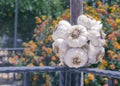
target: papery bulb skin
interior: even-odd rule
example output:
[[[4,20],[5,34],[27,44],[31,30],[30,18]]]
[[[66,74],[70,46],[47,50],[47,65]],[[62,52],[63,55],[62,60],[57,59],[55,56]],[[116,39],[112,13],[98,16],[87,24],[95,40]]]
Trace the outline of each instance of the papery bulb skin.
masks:
[[[55,31],[56,32],[53,32],[52,38],[54,39],[52,40],[61,39],[59,38],[64,39],[67,37],[67,32],[70,28],[71,30],[71,25],[68,21],[62,20],[61,20],[58,25]]]
[[[95,19],[88,15],[80,15],[77,20],[78,25],[82,25],[87,28],[88,31],[92,26],[97,24],[97,21]]]
[[[91,42],[89,45],[88,56],[89,60],[88,63],[91,64],[95,64],[100,61],[103,57],[105,52],[104,47],[98,47],[94,46]]]
[[[64,56],[69,48],[68,44],[66,43],[64,39],[59,39],[55,40],[55,41],[52,46],[53,46],[53,50],[55,53],[59,58],[64,58]]]
[[[65,64],[69,67],[72,67],[77,68],[82,67],[86,65],[88,60],[87,53],[83,50],[80,48],[71,48],[73,49],[69,49],[64,57]]]
[[[86,28],[84,26],[80,25],[76,25],[72,26],[72,29],[68,30],[68,37],[65,39],[69,46],[72,47],[80,47],[84,46],[87,42],[87,37],[88,33]]]

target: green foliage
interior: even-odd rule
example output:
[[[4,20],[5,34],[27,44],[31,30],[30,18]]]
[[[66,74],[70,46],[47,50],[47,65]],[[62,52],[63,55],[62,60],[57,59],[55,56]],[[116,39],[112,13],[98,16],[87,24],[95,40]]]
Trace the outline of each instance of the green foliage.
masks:
[[[64,0],[18,0],[18,38],[22,38],[25,41],[27,41],[32,38],[33,31],[34,31],[35,24],[34,21],[35,23],[35,18],[36,16],[40,16],[44,15],[54,17],[52,18],[56,18],[59,14],[60,15],[63,10],[67,7],[65,3],[67,2]],[[13,37],[14,31],[14,21],[15,5],[15,0],[0,0],[0,35],[6,34],[12,37]]]

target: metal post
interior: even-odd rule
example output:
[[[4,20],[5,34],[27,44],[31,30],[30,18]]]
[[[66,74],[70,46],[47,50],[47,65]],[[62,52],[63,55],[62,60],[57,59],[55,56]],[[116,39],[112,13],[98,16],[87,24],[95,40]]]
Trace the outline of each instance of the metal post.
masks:
[[[75,82],[75,86],[80,86],[80,83],[81,79],[80,81],[81,77],[80,73],[76,73]]]
[[[65,84],[65,86],[71,86],[71,82],[72,84],[71,79],[71,71],[67,71],[66,74],[65,81],[66,79]]]
[[[108,86],[114,86],[114,79],[112,77],[108,77]]]
[[[30,86],[30,73],[26,72],[24,72],[24,77],[23,86]]]
[[[59,76],[59,86],[65,86],[65,72],[64,71],[60,71]]]
[[[83,12],[83,0],[70,0],[70,22],[72,25],[76,25],[77,24],[77,20],[78,16],[82,14]],[[72,73],[72,83],[73,81],[72,86],[74,85],[77,86],[80,86],[80,82],[82,77],[81,76],[81,75],[76,73]],[[77,80],[77,81],[76,82],[76,80]]]
[[[73,25],[77,24],[77,19],[79,15],[83,13],[83,0],[70,0],[70,12],[71,18],[70,19],[70,23]]]
[[[14,28],[14,48],[18,47],[17,46],[17,32],[18,20],[18,0],[15,0],[15,15]]]
[[[104,5],[105,4],[105,0],[102,0],[102,4]]]

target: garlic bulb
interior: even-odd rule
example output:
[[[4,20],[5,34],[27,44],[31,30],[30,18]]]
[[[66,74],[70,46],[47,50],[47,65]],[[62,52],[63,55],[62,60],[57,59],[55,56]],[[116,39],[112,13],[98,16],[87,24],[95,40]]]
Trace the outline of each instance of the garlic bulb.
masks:
[[[106,40],[98,38],[97,40],[97,38],[92,40],[91,39],[91,44],[92,44],[96,47],[100,47],[104,45],[105,41]]]
[[[86,65],[88,60],[87,54],[88,53],[84,52],[85,51],[80,48],[72,48],[71,50],[70,48],[64,57],[64,60],[65,64],[69,67],[73,67],[77,68],[82,67]]]
[[[91,30],[89,31],[88,32],[88,39],[91,40],[96,39],[100,37],[100,32],[99,31]]]
[[[103,58],[105,52],[104,47],[95,47],[94,44],[93,46],[91,42],[89,45],[88,56],[89,60],[88,61],[89,64],[95,64],[102,58]]]
[[[55,40],[55,41],[52,46],[53,48],[53,50],[58,57],[62,59],[64,58],[64,56],[69,48],[69,47],[65,41],[64,39],[59,39]]]
[[[97,24],[97,21],[95,19],[88,15],[80,15],[77,20],[78,25],[82,25],[86,27],[88,30],[93,26]]]
[[[55,32],[53,32],[52,38],[55,40],[60,38],[65,39],[67,36],[67,32],[71,27],[70,23],[68,21],[62,20],[61,20],[58,25]]]
[[[103,24],[100,22],[102,21],[96,21],[96,24],[91,27],[90,30],[95,31],[93,30],[98,31],[100,32],[102,30]]]
[[[85,27],[81,25],[76,25],[72,26],[72,28],[68,30],[68,38],[67,36],[66,41],[70,47],[81,47],[87,43],[87,37],[88,33]]]

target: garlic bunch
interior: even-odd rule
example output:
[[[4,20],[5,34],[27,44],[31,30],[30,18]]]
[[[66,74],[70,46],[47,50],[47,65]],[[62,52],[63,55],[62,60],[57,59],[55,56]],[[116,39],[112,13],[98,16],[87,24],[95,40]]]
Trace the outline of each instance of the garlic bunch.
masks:
[[[72,67],[73,67],[77,68],[82,67],[86,65],[88,60],[87,53],[83,50],[80,48],[72,48],[71,50],[70,48],[64,57],[64,60],[67,66]]]
[[[85,66],[87,66],[87,64],[95,64],[100,61],[103,57],[105,52],[105,50],[103,46],[105,42],[105,38],[106,34],[103,32],[102,27],[103,26],[101,22],[96,20],[90,16],[88,15],[80,15],[77,20],[78,25],[72,25],[68,22],[64,20],[60,21],[57,27],[55,33],[54,31],[52,36],[54,40],[53,46],[53,50],[58,57],[59,57],[61,62],[60,64],[63,65],[63,64],[68,66],[69,67],[73,67],[77,68]]]

